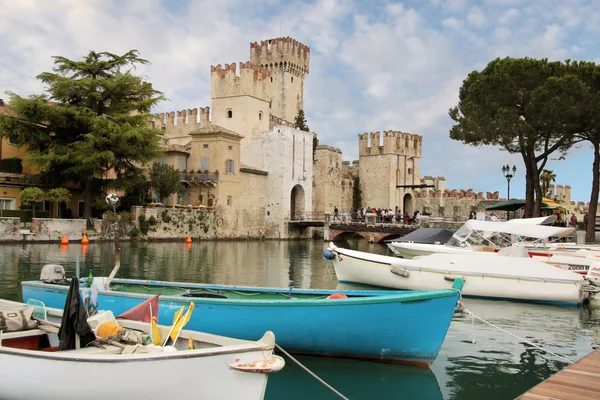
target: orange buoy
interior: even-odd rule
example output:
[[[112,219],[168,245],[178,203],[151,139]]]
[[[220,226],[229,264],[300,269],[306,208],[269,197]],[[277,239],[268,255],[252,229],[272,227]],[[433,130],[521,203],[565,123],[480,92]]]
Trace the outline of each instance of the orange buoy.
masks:
[[[342,293],[334,293],[327,297],[327,299],[335,299],[344,298],[348,298],[348,296]]]
[[[63,235],[63,236],[60,243],[62,244],[60,245],[68,245],[68,240],[66,235]]]
[[[62,254],[66,254],[68,249],[68,244],[61,244],[61,252]]]
[[[190,236],[188,236],[185,241],[187,243],[192,243],[192,240]]]
[[[83,234],[83,237],[81,241],[82,245],[90,244],[89,243],[89,241],[86,235],[87,234]]]

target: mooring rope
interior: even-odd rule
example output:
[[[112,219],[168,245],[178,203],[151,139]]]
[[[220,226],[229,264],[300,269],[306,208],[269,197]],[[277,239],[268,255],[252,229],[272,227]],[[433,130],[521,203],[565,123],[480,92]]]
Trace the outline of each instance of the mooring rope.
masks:
[[[278,349],[290,359],[312,376],[329,389],[341,398],[346,400],[350,400],[342,394],[314,373],[293,357],[287,352],[280,346],[280,345],[276,344],[275,345]]]
[[[505,333],[518,339],[519,340],[528,344],[545,352],[563,360],[571,364],[575,362],[573,361],[553,352],[542,347],[517,335],[507,331],[492,323],[476,315],[472,312],[466,308],[463,308],[463,312],[468,314],[482,322],[491,326]],[[473,337],[472,342],[475,343],[474,335],[473,331]],[[474,324],[473,329],[474,331]]]

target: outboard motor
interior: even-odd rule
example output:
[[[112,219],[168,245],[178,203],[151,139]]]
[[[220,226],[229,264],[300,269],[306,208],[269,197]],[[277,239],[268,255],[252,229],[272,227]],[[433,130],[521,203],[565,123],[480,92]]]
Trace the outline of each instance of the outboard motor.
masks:
[[[47,264],[42,267],[40,275],[40,280],[45,283],[52,284],[62,284],[66,282],[65,275],[65,271],[63,266],[55,264]]]

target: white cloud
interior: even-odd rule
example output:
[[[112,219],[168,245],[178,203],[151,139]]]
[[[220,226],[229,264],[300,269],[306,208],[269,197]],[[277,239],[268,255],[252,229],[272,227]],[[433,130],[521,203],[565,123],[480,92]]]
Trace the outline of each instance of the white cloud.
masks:
[[[447,18],[442,21],[442,25],[443,27],[451,29],[455,31],[460,31],[462,30],[464,25],[463,21],[461,21],[453,17],[449,17],[451,18]]]
[[[483,28],[486,24],[486,17],[484,12],[478,7],[473,7],[467,16],[467,21],[472,25],[478,28]]]

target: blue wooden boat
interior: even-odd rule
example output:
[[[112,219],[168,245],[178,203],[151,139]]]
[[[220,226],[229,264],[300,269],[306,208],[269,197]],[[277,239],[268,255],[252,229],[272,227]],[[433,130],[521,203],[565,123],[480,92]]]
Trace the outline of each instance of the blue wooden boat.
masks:
[[[264,288],[121,279],[113,279],[109,290],[100,289],[97,293],[97,307],[101,310],[111,310],[116,315],[125,312],[156,294],[160,294],[159,323],[169,324],[176,310],[192,301],[196,304],[187,328],[199,331],[249,340],[258,340],[266,330],[274,331],[278,344],[288,351],[296,353],[353,358],[427,366],[434,361],[444,340],[462,289],[462,280],[457,278],[453,288],[444,290],[403,292],[380,290],[351,290],[339,291],[329,290]],[[34,299],[44,302],[47,307],[63,308],[68,290],[68,285],[25,280],[22,284],[23,301]],[[88,287],[81,287],[83,298],[91,297],[95,291]]]

